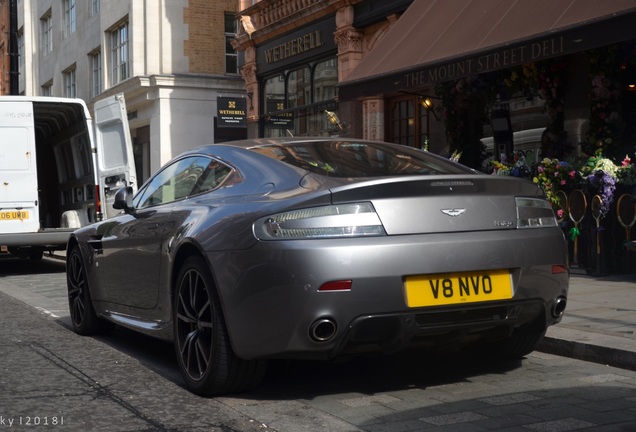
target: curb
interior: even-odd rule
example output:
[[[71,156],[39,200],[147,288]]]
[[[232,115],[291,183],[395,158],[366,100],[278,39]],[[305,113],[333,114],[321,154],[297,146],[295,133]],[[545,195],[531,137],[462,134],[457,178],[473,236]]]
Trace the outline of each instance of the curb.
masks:
[[[571,341],[549,337],[544,337],[543,341],[536,347],[536,350],[542,352],[610,366],[633,371],[636,371],[636,353],[615,348],[589,344],[576,341]]]

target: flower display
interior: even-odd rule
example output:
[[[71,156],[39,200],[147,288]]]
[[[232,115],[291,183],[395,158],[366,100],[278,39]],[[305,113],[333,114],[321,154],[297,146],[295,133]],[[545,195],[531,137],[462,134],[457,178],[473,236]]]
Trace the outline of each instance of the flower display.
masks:
[[[532,171],[531,167],[527,165],[526,159],[524,155],[519,153],[514,155],[514,161],[509,164],[504,161],[491,161],[492,171],[493,175],[509,176],[522,177],[532,177]]]
[[[559,201],[555,194],[559,189],[563,189],[567,185],[580,183],[581,179],[581,175],[579,171],[567,162],[556,159],[544,158],[536,168],[535,174],[532,180],[542,188],[547,198],[555,207],[559,207]]]
[[[618,183],[630,186],[636,185],[636,168],[627,154],[622,162],[620,167],[617,167],[616,176]]]
[[[610,172],[601,170],[595,170],[594,172],[587,177],[587,181],[591,186],[594,192],[601,196],[601,202],[600,217],[603,218],[609,212],[611,204],[613,200],[616,187],[616,179]]]

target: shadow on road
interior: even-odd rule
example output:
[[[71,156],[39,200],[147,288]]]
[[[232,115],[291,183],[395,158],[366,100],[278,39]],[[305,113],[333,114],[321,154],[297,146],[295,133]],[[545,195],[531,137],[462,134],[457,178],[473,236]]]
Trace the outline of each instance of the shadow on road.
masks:
[[[0,254],[0,277],[29,274],[33,275],[37,274],[60,273],[65,272],[65,264],[64,260],[58,259],[54,259],[46,257],[40,260],[23,259],[14,257],[10,255]]]
[[[346,393],[376,394],[381,392],[417,389],[469,381],[472,376],[487,374],[504,374],[511,370],[521,367],[523,361],[489,361],[470,357],[460,353],[429,353],[414,351],[406,351],[395,355],[360,357],[334,362],[291,360],[270,360],[267,373],[261,385],[253,391],[231,396],[249,400],[284,400],[311,399],[324,395]],[[185,387],[179,372],[173,345],[123,328],[117,327],[113,332],[94,338],[138,360],[140,363],[181,387]]]

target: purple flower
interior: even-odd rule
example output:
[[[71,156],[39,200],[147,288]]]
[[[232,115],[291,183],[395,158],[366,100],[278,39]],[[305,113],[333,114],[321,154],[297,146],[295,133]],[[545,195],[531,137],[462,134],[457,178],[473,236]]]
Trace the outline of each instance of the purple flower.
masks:
[[[616,186],[615,185],[615,179],[608,173],[601,170],[596,170],[586,178],[588,182],[592,186],[601,197],[601,217],[604,217],[609,212]]]

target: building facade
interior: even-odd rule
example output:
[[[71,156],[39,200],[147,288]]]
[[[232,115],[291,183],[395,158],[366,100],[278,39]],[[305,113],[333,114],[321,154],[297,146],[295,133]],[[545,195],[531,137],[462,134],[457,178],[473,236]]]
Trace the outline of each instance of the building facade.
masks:
[[[126,99],[139,179],[144,180],[154,171],[178,153],[196,146],[239,138],[245,135],[245,128],[217,127],[218,98],[245,99],[245,86],[237,68],[237,56],[229,43],[235,36],[238,1],[232,0],[207,1],[203,0],[120,1],[98,0],[17,0],[18,17],[19,94],[76,97],[86,100],[91,109],[95,100],[122,92]]]
[[[245,0],[241,2],[239,35],[234,45],[241,54],[241,70],[252,102],[248,111],[248,136],[320,135],[341,135],[384,140],[426,149],[442,154],[451,154],[458,145],[464,154],[464,163],[478,168],[484,143],[495,158],[514,149],[532,152],[535,160],[542,156],[562,155],[568,146],[576,152],[586,139],[590,117],[590,73],[595,73],[594,56],[599,53],[621,51],[614,64],[626,87],[628,74],[634,67],[634,35],[631,23],[636,18],[636,3],[632,0],[601,3],[590,0],[576,0],[566,4],[547,0],[519,2],[503,9],[496,1],[463,0],[456,2],[429,0],[382,1],[378,0]],[[545,74],[558,67],[561,81],[558,97],[564,103],[555,109],[568,112],[555,120],[547,105],[554,102],[551,93],[541,95],[539,77]],[[625,86],[622,111],[625,118],[632,118],[635,110]],[[463,92],[482,96],[477,106],[470,96],[462,99],[462,119],[453,103]],[[504,134],[497,132],[497,113],[506,113]],[[457,134],[459,123],[464,127],[463,144]],[[500,137],[517,132],[516,148],[511,137]],[[625,142],[635,133],[628,129]]]
[[[243,1],[240,14],[240,33],[233,46],[241,53],[241,72],[245,78],[248,95],[252,97],[248,111],[248,135],[252,137],[265,137],[315,135],[345,135],[351,133],[351,123],[339,121],[339,108],[338,87],[375,43],[397,20],[410,4],[410,0],[383,1],[341,0],[264,1]],[[370,129],[383,123],[383,119],[378,116]],[[369,132],[368,137],[384,138]]]
[[[248,109],[248,136],[253,137],[324,135],[383,140],[431,151],[488,173],[524,176],[539,184],[553,204],[566,235],[572,239],[573,260],[591,272],[622,271],[633,266],[636,255],[625,252],[623,243],[633,237],[635,208],[630,199],[636,180],[634,165],[636,158],[636,6],[635,0],[591,1],[526,0],[514,2],[481,0],[243,0],[239,14],[241,24],[235,45],[251,103]],[[608,166],[601,174],[591,167]]]

